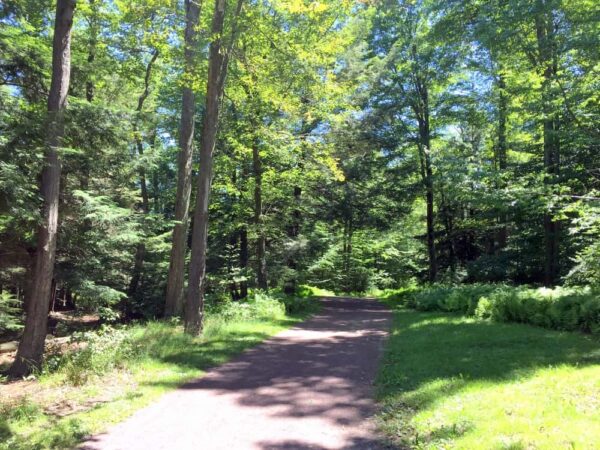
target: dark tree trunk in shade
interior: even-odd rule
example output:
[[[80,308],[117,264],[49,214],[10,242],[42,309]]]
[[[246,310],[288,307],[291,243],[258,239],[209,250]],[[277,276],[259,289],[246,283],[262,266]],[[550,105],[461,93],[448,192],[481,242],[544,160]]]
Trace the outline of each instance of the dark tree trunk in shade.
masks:
[[[342,254],[343,260],[342,259],[344,273],[342,277],[343,281],[343,289],[347,292],[351,291],[352,280],[349,278],[350,274],[351,264],[353,235],[354,229],[352,214],[352,211],[348,211],[347,215],[344,219],[343,242]]]
[[[555,105],[555,94],[553,88],[553,83],[558,71],[556,42],[555,37],[555,27],[553,13],[544,2],[538,2],[539,11],[535,18],[535,22],[540,68],[543,78],[542,88],[543,130],[544,166],[547,175],[546,183],[550,184],[554,183],[556,178],[559,174],[560,160],[560,139],[559,135],[560,129],[559,114]],[[549,211],[544,214],[545,263],[544,278],[544,285],[549,286],[554,285],[557,281],[560,270],[559,249],[559,240],[560,224],[553,217],[553,213]]]
[[[429,271],[428,278],[431,283],[437,279],[437,260],[435,242],[434,193],[433,176],[433,172],[430,151],[430,130],[428,100],[428,95],[427,88],[421,84],[419,89],[421,98],[421,109],[419,115],[419,126],[420,148],[421,156],[423,164],[423,181],[426,193],[426,217],[427,245],[429,260]]]
[[[192,78],[195,68],[199,34],[198,27],[201,8],[201,2],[186,0],[186,18],[185,41],[185,74],[186,78],[182,96],[182,107],[179,142],[180,150],[178,157],[178,174],[175,213],[175,218],[166,293],[164,314],[168,317],[181,315],[183,311],[185,269],[185,259],[187,248],[189,212],[192,182],[193,145],[196,103],[195,94],[192,88]]]
[[[231,253],[228,250],[226,261],[227,266],[228,276],[232,276],[234,269],[234,264],[231,255],[236,251],[238,247],[238,242],[239,234],[236,230],[229,236],[229,246]],[[231,298],[234,302],[240,299],[240,295],[237,282],[233,278],[229,284],[229,289]]]
[[[48,103],[47,145],[45,151],[44,166],[41,179],[42,221],[37,233],[37,248],[28,296],[25,327],[15,360],[10,370],[11,376],[21,376],[40,366],[42,362],[47,328],[47,321],[55,262],[61,170],[61,162],[59,156],[59,149],[62,144],[64,132],[64,116],[70,80],[71,58],[71,32],[75,7],[75,0],[57,0],[53,42],[52,65],[52,75]]]
[[[427,76],[420,73],[418,65],[417,46],[413,44],[411,52],[415,69],[412,75],[415,95],[411,106],[418,123],[418,129],[419,139],[418,146],[420,165],[420,169],[422,182],[425,189],[426,207],[426,237],[429,263],[428,280],[431,282],[436,281],[438,268],[435,241],[435,224],[433,171],[431,157],[431,143],[429,97],[429,93]]]
[[[301,203],[302,190],[300,186],[295,186],[293,191],[295,206],[295,208],[292,214],[292,222],[289,227],[288,236],[291,239],[296,239],[300,233],[300,227],[302,215],[300,207]],[[297,288],[297,279],[295,271],[297,270],[296,256],[292,254],[288,257],[287,264],[288,268],[294,273],[293,276],[286,280],[284,287],[284,292],[291,295],[295,293]]]
[[[223,35],[226,7],[226,0],[215,0],[215,7],[212,21],[211,34],[214,38],[210,45],[205,113],[200,148],[200,167],[198,177],[197,195],[193,221],[192,244],[188,290],[184,314],[184,325],[186,333],[197,336],[202,330],[204,314],[204,295],[206,276],[206,256],[209,218],[208,211],[212,176],[213,154],[217,135],[221,98],[223,93],[227,71],[229,55],[235,38],[235,23],[242,6],[243,1],[239,0],[233,20],[234,24],[229,48],[224,48]]]
[[[453,212],[447,202],[445,194],[443,189],[440,190],[441,208],[441,214],[443,217],[443,221],[445,229],[448,248],[448,261],[451,270],[454,274],[456,267],[456,252],[455,248],[454,225],[453,226],[454,221]]]
[[[97,0],[89,0],[89,5],[91,12],[89,23],[89,39],[88,56],[87,60],[88,64],[88,70],[90,74],[94,71],[92,69],[95,59],[99,32],[98,15],[98,5]],[[92,102],[95,94],[95,86],[91,76],[86,82],[86,98],[88,102]]]
[[[85,87],[86,100],[90,103],[94,102],[95,92],[95,84],[93,78],[93,64],[95,60],[97,48],[99,29],[98,4],[96,0],[88,0],[90,10],[90,14],[88,20],[88,56],[87,60],[88,64],[87,70],[88,72]],[[89,163],[85,163],[81,171],[81,177],[80,184],[82,190],[87,191],[89,188],[89,181],[91,168]],[[86,217],[83,221],[82,232],[84,234],[92,231],[92,221]],[[90,147],[93,147],[93,142],[89,142]]]
[[[256,274],[257,286],[259,289],[266,290],[268,289],[266,255],[266,239],[264,231],[263,214],[262,185],[262,162],[260,156],[258,142],[255,142],[253,149],[253,170],[255,182],[254,195],[254,221],[257,228],[256,254],[257,264]]]
[[[144,81],[144,90],[138,99],[138,104],[136,110],[138,116],[134,125],[135,144],[139,158],[142,157],[144,153],[143,139],[138,125],[145,101],[150,93],[150,79],[153,66],[159,55],[159,51],[155,49],[151,58],[146,67]],[[128,295],[131,299],[136,294],[142,275],[146,249],[144,240],[142,239],[136,248],[133,271],[128,290]],[[139,170],[140,184],[142,203],[141,208],[145,217],[150,213],[150,208],[149,197],[146,178],[146,172],[142,164]],[[128,312],[126,307],[125,315],[127,318]],[[155,138],[151,140],[154,142]]]
[[[506,83],[501,70],[497,77],[498,101],[498,121],[496,153],[495,157],[498,170],[501,176],[507,168],[507,134],[508,98],[506,92]],[[496,236],[497,246],[496,251],[506,247],[508,236],[507,222],[508,218],[506,213],[501,213],[498,219],[500,226]]]
[[[249,257],[248,242],[247,229],[245,226],[240,229],[239,233],[240,241],[240,251],[239,255],[240,261],[240,266],[245,273],[248,266]],[[248,297],[248,284],[246,280],[240,281],[240,287],[239,291],[240,299],[244,299]]]

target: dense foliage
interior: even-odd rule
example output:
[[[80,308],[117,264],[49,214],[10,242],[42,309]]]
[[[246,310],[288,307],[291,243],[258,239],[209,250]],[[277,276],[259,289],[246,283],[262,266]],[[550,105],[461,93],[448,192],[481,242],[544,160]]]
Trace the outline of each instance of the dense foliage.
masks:
[[[558,330],[579,331],[596,334],[600,334],[600,294],[588,288],[540,288],[516,287],[503,284],[472,284],[461,286],[447,286],[439,285],[422,289],[411,287],[389,292],[384,296],[389,301],[422,311],[439,311],[460,313],[469,316],[503,322],[525,323]]]
[[[557,328],[597,331],[598,305],[593,295],[600,279],[599,21],[594,1],[536,0],[382,0],[370,2],[288,0],[204,3],[194,25],[188,0],[79,0],[75,7],[70,54],[70,84],[57,157],[61,164],[56,255],[51,276],[49,308],[96,311],[105,322],[163,316],[174,226],[185,227],[187,263],[194,239],[192,292],[206,293],[208,306],[251,298],[259,291],[296,293],[304,283],[339,292],[359,292],[396,288],[409,282],[497,282],[554,286],[567,283],[574,289],[551,291],[474,286],[461,291],[461,301],[482,289],[479,302],[453,306],[444,288],[420,294],[417,306],[431,301],[439,308],[536,323]],[[40,175],[52,150],[46,104],[56,74],[52,72],[55,1],[11,0],[0,4],[0,333],[18,326],[27,298],[46,226],[48,198]],[[186,204],[177,183],[183,179],[185,136],[191,130],[192,154],[190,187]],[[213,183],[208,212],[188,221],[202,190],[203,169]],[[216,132],[213,166],[198,156],[212,126]],[[187,128],[181,99],[186,90],[195,100]],[[205,280],[202,230],[208,220]],[[176,207],[188,204],[183,217]],[[194,312],[202,319],[203,303]]]

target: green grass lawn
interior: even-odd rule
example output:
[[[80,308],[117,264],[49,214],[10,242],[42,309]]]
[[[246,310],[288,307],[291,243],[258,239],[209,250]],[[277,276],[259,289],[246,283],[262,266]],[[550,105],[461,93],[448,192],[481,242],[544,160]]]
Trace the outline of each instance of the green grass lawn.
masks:
[[[526,325],[494,323],[442,313],[424,313],[398,309],[395,313],[394,329],[390,338],[378,378],[378,397],[383,407],[379,420],[381,427],[394,443],[403,448],[449,449],[600,449],[600,340],[582,334],[552,331]]]
[[[217,316],[208,316],[203,337],[193,339],[183,334],[180,326],[165,322],[156,322],[128,327],[121,334],[111,335],[110,341],[120,337],[128,344],[115,343],[114,347],[122,346],[124,350],[113,350],[109,341],[107,347],[89,352],[89,357],[76,358],[71,362],[63,363],[56,371],[39,376],[39,391],[15,404],[9,404],[0,399],[0,450],[62,449],[73,447],[87,435],[105,430],[109,425],[119,422],[156,399],[162,394],[179,386],[183,383],[202,375],[205,369],[222,363],[239,353],[305,318],[308,313],[287,316],[279,307],[259,317],[241,317],[225,320]],[[123,362],[117,361],[123,352]]]

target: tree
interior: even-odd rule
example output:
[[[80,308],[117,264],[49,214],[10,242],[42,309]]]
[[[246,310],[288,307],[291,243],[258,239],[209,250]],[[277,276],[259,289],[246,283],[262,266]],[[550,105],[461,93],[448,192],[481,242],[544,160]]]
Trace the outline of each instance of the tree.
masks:
[[[175,219],[166,294],[165,313],[167,317],[181,315],[183,309],[186,245],[188,230],[189,210],[192,185],[192,178],[193,144],[196,106],[196,102],[193,84],[194,67],[197,62],[198,42],[199,32],[198,28],[201,9],[201,3],[191,0],[186,0],[186,25],[184,43],[185,66],[180,133],[179,139],[180,151],[178,158],[178,178],[176,198]]]
[[[377,82],[379,92],[374,90],[373,103],[378,108],[374,111],[390,114],[394,120],[404,121],[405,125],[401,129],[404,133],[414,127],[414,142],[418,151],[419,171],[426,198],[426,238],[429,260],[428,281],[435,281],[438,273],[438,264],[436,252],[434,185],[434,174],[432,158],[432,122],[434,114],[442,106],[443,90],[460,59],[459,54],[460,47],[451,42],[441,42],[434,31],[434,22],[431,6],[426,2],[400,2],[392,1],[388,6],[390,13],[383,9],[375,17],[375,24],[371,39],[371,44],[375,58],[380,61],[381,67]]]
[[[75,7],[75,0],[57,0],[53,42],[52,65],[52,75],[48,101],[47,144],[40,188],[43,201],[42,212],[42,220],[37,235],[37,247],[31,282],[27,296],[27,315],[24,331],[15,360],[9,371],[12,376],[21,376],[40,366],[43,357],[47,326],[47,322],[56,251],[61,170],[61,163],[59,154],[64,132],[64,115],[69,87],[71,67],[71,32]]]
[[[134,267],[132,276],[128,290],[128,295],[131,297],[135,295],[142,275],[144,259],[146,251],[145,243],[142,240],[137,246],[135,256]],[[136,111],[138,118],[142,114],[145,102],[150,93],[150,80],[152,72],[152,68],[159,56],[159,50],[155,49],[146,67],[144,77],[144,89],[138,100]],[[142,202],[141,208],[144,215],[150,214],[150,205],[146,175],[146,169],[142,167],[139,170],[139,179]],[[133,128],[135,139],[135,144],[138,156],[142,157],[144,153],[144,147],[138,124],[136,120]]]
[[[48,307],[97,314],[104,322],[185,315],[186,331],[194,335],[202,329],[203,306],[229,301],[248,302],[261,288],[294,296],[305,283],[343,292],[390,288],[413,281],[595,284],[599,278],[596,252],[599,179],[598,36],[592,1],[526,0],[387,0],[375,3],[338,0],[245,3],[216,0],[214,10],[195,0],[78,1],[73,27],[80,39],[73,40],[67,109],[65,84],[58,88],[51,70],[54,2],[0,1],[0,287],[11,317],[22,317],[24,297],[32,311],[29,321],[42,321]],[[42,346],[43,328],[29,325],[21,349]],[[62,95],[58,108],[47,104],[51,88]],[[38,178],[42,159],[44,163],[41,217]],[[191,198],[195,203],[192,231],[189,219]],[[186,276],[187,250],[192,246],[191,265]]]
[[[187,301],[185,307],[185,329],[188,334],[196,335],[201,332],[203,324],[205,279],[206,271],[206,253],[209,215],[208,211],[212,178],[213,153],[217,135],[221,98],[223,94],[229,61],[229,57],[237,36],[237,20],[241,12],[243,1],[239,0],[233,15],[233,23],[229,41],[224,41],[223,34],[226,11],[226,0],[215,0],[215,7],[211,26],[212,41],[210,47],[205,111],[200,150],[200,168],[198,176],[198,183],[196,203],[193,222],[192,245]]]
[[[552,1],[538,0],[536,4],[535,23],[535,30],[537,41],[537,67],[543,76],[542,91],[543,125],[543,138],[544,166],[547,173],[547,182],[553,182],[559,172],[560,164],[560,120],[559,115],[554,105],[556,101],[556,92],[555,79],[558,75],[558,61],[557,46],[555,38],[557,23]],[[559,224],[553,217],[551,211],[544,214],[545,252],[545,268],[544,283],[548,286],[555,284],[559,271]]]

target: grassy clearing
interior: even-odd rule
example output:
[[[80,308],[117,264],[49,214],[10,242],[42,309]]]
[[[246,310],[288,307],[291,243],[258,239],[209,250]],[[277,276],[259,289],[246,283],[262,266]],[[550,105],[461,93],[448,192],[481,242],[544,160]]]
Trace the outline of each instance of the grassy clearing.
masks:
[[[49,359],[46,371],[40,375],[33,395],[22,398],[16,403],[0,399],[0,450],[70,448],[77,444],[84,436],[104,430],[108,425],[117,423],[151,402],[167,391],[203,374],[205,369],[223,363],[238,353],[300,321],[316,308],[316,302],[303,299],[291,302],[288,298],[285,308],[281,300],[261,297],[251,304],[241,304],[218,310],[208,315],[202,337],[193,339],[183,334],[180,326],[173,322],[152,322],[85,336],[86,348],[73,354]],[[292,314],[286,313],[286,309],[296,311]]]
[[[451,448],[464,449],[596,449],[600,440],[600,342],[594,337],[578,334],[553,331],[526,325],[497,323],[436,312],[418,312],[396,309],[395,324],[378,377],[378,397],[384,407],[379,419],[382,428],[394,443],[402,447],[429,449]]]

